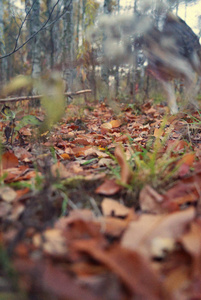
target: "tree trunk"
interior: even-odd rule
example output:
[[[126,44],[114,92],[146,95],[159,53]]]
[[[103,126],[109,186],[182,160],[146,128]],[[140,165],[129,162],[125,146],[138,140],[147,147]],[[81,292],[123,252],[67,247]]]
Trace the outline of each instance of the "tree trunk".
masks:
[[[4,30],[4,19],[3,21],[4,13],[4,7],[3,0],[0,0],[0,55],[4,55],[6,51],[5,50]],[[7,75],[6,77],[7,65],[7,59],[5,58],[0,60],[0,84],[2,85],[6,83]]]
[[[103,93],[102,91],[102,93],[104,98],[106,97],[110,97],[109,92],[109,69],[108,64],[103,63],[101,70],[101,77],[104,83]],[[104,0],[104,14],[109,14],[111,13],[111,9],[112,1],[110,0]],[[103,45],[102,47],[103,51],[103,55],[104,53],[104,43],[107,38],[107,33],[104,33],[103,38]]]
[[[68,11],[63,17],[63,52],[62,50],[63,56],[62,54],[63,60],[63,77],[67,85],[67,89],[66,89],[69,93],[72,89],[73,81],[73,36],[74,31],[73,20],[73,0],[69,6],[69,1],[65,0],[64,1],[64,9],[67,9]]]
[[[34,78],[38,78],[41,74],[41,51],[40,36],[38,33],[33,40],[32,47],[32,77]],[[32,3],[34,3],[33,8],[33,10],[31,16],[31,35],[38,31],[40,27],[40,0],[32,0]]]

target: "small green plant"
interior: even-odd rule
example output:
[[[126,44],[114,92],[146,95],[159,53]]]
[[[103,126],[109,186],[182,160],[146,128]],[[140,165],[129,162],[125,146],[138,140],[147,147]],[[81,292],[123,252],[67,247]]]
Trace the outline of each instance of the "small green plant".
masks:
[[[133,144],[133,141],[130,137],[128,148],[129,146],[130,156],[128,163],[133,171],[132,179],[128,187],[133,190],[141,190],[144,185],[149,184],[155,188],[163,185],[168,182],[177,175],[177,172],[180,166],[178,162],[182,157],[185,153],[185,149],[178,154],[174,153],[174,146],[166,148],[166,144],[171,132],[171,129],[164,134],[163,135],[166,122],[166,117],[162,123],[162,124],[156,137],[155,137],[146,143],[148,144],[144,147],[140,145]],[[112,174],[118,181],[121,185],[120,178],[120,167],[118,164],[115,168],[113,167],[109,170]],[[110,157],[116,161],[115,155],[110,154]]]

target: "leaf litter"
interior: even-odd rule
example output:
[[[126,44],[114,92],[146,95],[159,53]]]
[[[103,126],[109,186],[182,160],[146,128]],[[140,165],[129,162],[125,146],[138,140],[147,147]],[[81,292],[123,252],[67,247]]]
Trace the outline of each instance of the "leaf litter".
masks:
[[[201,138],[200,129],[194,125],[186,130],[186,124],[192,124],[189,116],[184,114],[173,117],[164,116],[167,111],[160,105],[153,106],[148,102],[141,106],[141,113],[137,114],[128,107],[123,106],[120,117],[114,116],[110,108],[103,104],[97,105],[93,111],[87,112],[81,121],[67,115],[49,132],[37,135],[37,129],[24,124],[10,146],[6,136],[4,137],[6,144],[2,144],[0,202],[1,236],[0,257],[2,288],[0,298],[13,295],[17,299],[103,299],[107,300],[144,299],[150,300],[165,299],[177,299],[186,300],[201,299],[201,201],[200,143]],[[37,120],[44,120],[43,113],[35,112]],[[29,132],[33,132],[37,139],[31,137]],[[36,119],[22,116],[23,120]],[[6,125],[2,123],[1,128],[3,133]],[[201,117],[195,112],[196,119]]]

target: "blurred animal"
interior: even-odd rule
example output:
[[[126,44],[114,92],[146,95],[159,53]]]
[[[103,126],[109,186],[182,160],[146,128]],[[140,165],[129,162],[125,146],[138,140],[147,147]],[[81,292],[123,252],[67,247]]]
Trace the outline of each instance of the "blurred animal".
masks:
[[[103,55],[113,64],[126,62],[133,63],[133,53],[143,52],[148,61],[148,69],[151,74],[160,81],[167,94],[168,102],[171,114],[177,113],[178,109],[172,79],[182,78],[189,91],[196,79],[196,73],[201,76],[201,47],[198,38],[192,30],[182,19],[163,9],[157,19],[145,13],[132,15],[110,17],[106,16],[99,20],[97,28],[91,33],[92,41],[97,40],[98,35],[102,32],[106,33],[107,37],[102,40],[103,46]],[[189,96],[189,101],[194,102]],[[99,39],[99,46],[101,45]]]
[[[178,112],[178,109],[173,85],[171,80],[174,79],[179,78],[183,79],[188,90],[189,101],[193,104],[192,94],[190,95],[189,91],[192,91],[194,84],[196,81],[196,73],[201,76],[201,47],[198,38],[188,25],[180,18],[171,13],[167,13],[159,26],[154,26],[143,35],[141,37],[140,43],[148,60],[148,68],[151,74],[161,82],[167,94],[168,103],[170,108],[170,112],[174,114]]]

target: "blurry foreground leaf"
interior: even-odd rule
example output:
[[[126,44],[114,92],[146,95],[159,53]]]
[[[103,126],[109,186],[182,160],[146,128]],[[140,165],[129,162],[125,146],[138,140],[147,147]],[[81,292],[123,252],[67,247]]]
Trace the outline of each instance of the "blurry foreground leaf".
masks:
[[[42,133],[50,129],[54,124],[60,120],[63,115],[65,111],[65,96],[63,95],[64,89],[63,81],[59,75],[60,74],[54,73],[53,73],[51,77],[48,80],[40,82],[38,84],[39,89],[41,90],[41,94],[43,95],[41,99],[41,103],[44,108],[46,112],[46,117],[40,129],[41,133]]]
[[[16,131],[18,131],[23,127],[29,125],[38,126],[40,125],[42,121],[40,120],[36,117],[32,115],[28,115],[23,117],[15,128]]]
[[[33,83],[33,79],[30,77],[21,75],[16,77],[7,84],[3,89],[3,94],[7,95],[9,93],[15,92],[17,90],[24,88],[31,88]]]

